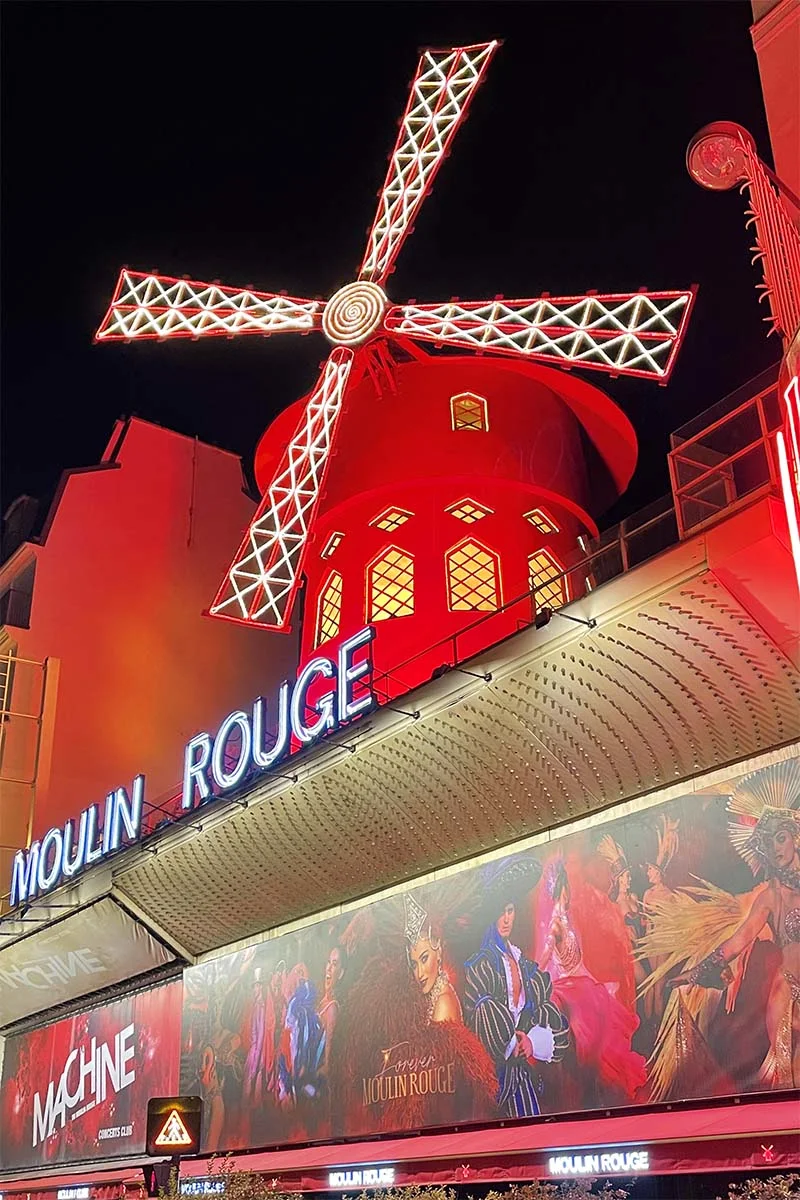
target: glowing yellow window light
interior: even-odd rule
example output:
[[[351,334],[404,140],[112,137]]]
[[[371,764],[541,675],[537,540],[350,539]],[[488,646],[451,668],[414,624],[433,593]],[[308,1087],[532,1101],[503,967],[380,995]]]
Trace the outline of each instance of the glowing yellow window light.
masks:
[[[398,548],[393,546],[382,553],[368,568],[369,615],[367,620],[374,621],[395,617],[412,615],[414,611],[414,561],[412,557]]]
[[[337,531],[333,531],[330,535],[321,553],[321,558],[326,559],[332,556],[344,537],[344,533]]]
[[[485,398],[470,392],[465,392],[450,397],[452,430],[468,429],[482,431],[488,431],[487,404]]]
[[[392,532],[401,526],[414,514],[397,506],[392,506],[382,512],[370,522],[370,524],[384,531]]]
[[[338,571],[332,571],[319,597],[318,606],[315,644],[319,645],[331,640],[338,635],[340,627],[342,602],[343,581],[342,576]]]
[[[538,607],[543,605],[559,607],[568,601],[566,581],[562,574],[562,567],[548,551],[541,550],[529,556],[529,586],[535,594],[535,600]]]
[[[486,547],[474,540],[466,540],[448,551],[446,558],[449,606],[451,610],[495,611],[500,603],[499,568],[497,556]]]
[[[468,524],[474,523],[486,516],[492,514],[492,510],[468,498],[466,498],[448,507],[445,511],[454,517]]]
[[[540,507],[524,514],[525,519],[535,527],[538,531],[544,535],[548,535],[559,532],[559,528],[555,521]]]

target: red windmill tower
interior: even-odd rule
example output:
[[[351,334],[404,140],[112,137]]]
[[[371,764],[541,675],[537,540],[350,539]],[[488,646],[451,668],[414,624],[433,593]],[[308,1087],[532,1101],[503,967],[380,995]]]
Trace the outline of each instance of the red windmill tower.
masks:
[[[564,569],[576,556],[578,536],[597,533],[594,518],[626,487],[636,461],[636,436],[624,415],[604,393],[561,367],[578,367],[667,381],[692,307],[693,291],[597,295],[394,305],[383,290],[398,254],[498,45],[492,43],[422,53],[357,278],[324,302],[123,271],[97,340],[125,340],[321,331],[333,347],[314,390],[280,414],[264,434],[255,453],[255,473],[263,498],[211,607],[212,615],[275,630],[288,631],[301,580],[306,579],[302,655],[325,643],[326,651],[366,622],[380,622],[375,667],[388,671],[534,586],[538,603],[557,607],[571,599]],[[428,663],[402,675],[389,694],[430,675]],[[520,611],[492,625],[492,640],[512,630]],[[470,351],[463,355],[427,353],[417,342]]]

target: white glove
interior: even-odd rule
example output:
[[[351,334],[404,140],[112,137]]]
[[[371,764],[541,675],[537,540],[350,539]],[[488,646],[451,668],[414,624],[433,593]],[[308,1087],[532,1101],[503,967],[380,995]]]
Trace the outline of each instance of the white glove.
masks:
[[[532,1045],[534,1058],[547,1063],[551,1062],[554,1054],[554,1033],[549,1027],[537,1025],[531,1028],[528,1035]]]

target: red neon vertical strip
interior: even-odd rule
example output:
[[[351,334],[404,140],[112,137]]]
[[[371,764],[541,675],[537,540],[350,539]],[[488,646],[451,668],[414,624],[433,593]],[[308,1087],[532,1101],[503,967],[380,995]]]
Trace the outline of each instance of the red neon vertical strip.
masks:
[[[782,492],[786,510],[790,542],[800,594],[800,387],[798,376],[794,376],[785,390],[784,399],[786,411],[784,430],[777,433],[776,440]]]

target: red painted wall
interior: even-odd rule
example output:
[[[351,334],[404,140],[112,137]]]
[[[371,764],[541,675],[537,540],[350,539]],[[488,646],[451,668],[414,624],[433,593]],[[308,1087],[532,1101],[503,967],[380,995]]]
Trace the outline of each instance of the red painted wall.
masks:
[[[19,656],[40,659],[50,656],[60,660],[50,777],[38,781],[33,836],[75,814],[139,772],[146,773],[148,800],[176,789],[181,777],[184,742],[201,729],[213,730],[225,714],[271,688],[296,669],[296,639],[230,625],[203,616],[255,506],[242,490],[241,464],[237,456],[137,419],[117,427],[101,468],[67,474],[38,555],[30,629],[15,631]]]

